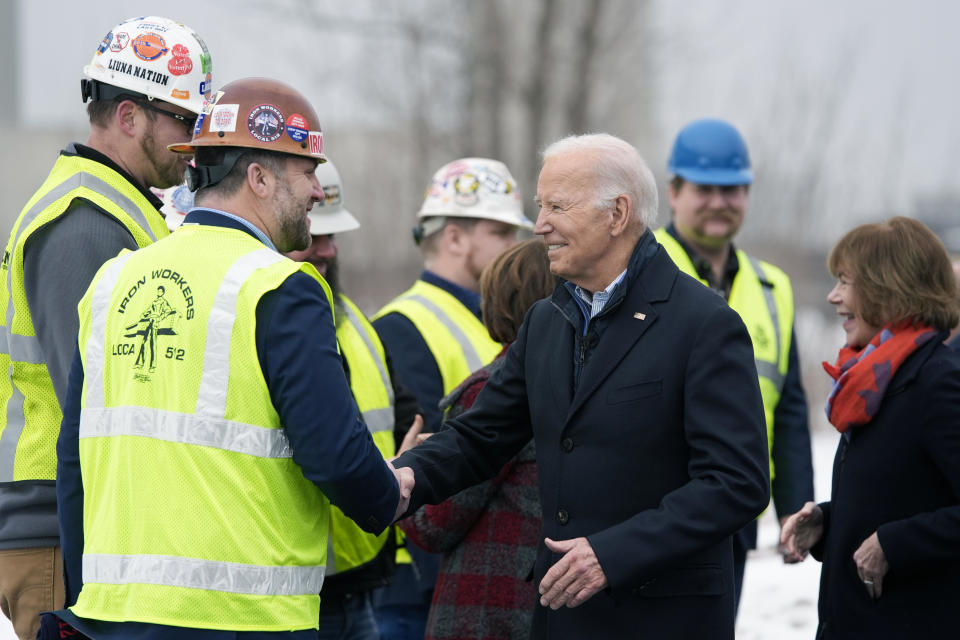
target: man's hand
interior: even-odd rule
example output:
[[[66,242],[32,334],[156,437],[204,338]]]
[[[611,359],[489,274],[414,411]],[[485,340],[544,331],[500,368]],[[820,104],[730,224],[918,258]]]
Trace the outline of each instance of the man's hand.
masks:
[[[397,454],[392,460],[421,443],[432,435],[432,433],[422,433],[423,423],[422,415],[417,414],[410,428],[404,436]]]
[[[781,556],[784,564],[791,564],[801,562],[803,558],[798,558],[788,547],[785,543],[781,541],[778,546],[778,552]],[[784,516],[779,519],[779,524],[781,535],[784,527],[790,516]]]
[[[393,520],[394,522],[409,508],[410,497],[415,484],[415,478],[413,470],[408,467],[394,468],[391,463],[391,468],[397,480],[400,491],[400,497]]]
[[[878,534],[875,532],[865,540],[853,554],[853,559],[856,565],[858,574],[871,598],[878,599],[881,595],[883,578],[889,570],[889,565],[885,558],[885,555],[879,542]]]
[[[823,512],[815,502],[810,501],[803,506],[800,511],[788,517],[781,530],[780,542],[786,549],[784,556],[786,562],[798,562],[804,560],[809,552],[809,549],[819,541],[823,534]]]
[[[545,537],[545,544],[552,552],[564,554],[562,558],[549,569],[540,584],[539,591],[541,595],[540,604],[555,610],[563,606],[576,607],[583,603],[608,585],[607,579],[587,538],[580,537],[575,539],[555,541]]]

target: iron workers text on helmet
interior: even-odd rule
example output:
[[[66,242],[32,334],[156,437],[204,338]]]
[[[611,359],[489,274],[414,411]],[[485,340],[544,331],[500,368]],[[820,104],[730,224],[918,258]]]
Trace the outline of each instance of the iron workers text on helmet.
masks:
[[[98,46],[90,62],[82,69],[87,78],[82,83],[82,99],[110,99],[123,94],[140,94],[152,100],[160,100],[177,105],[199,114],[205,99],[210,95],[212,87],[212,60],[206,45],[195,32],[181,23],[163,17],[149,16],[130,19],[119,24],[106,34]]]
[[[533,223],[524,216],[521,198],[515,180],[505,164],[496,160],[481,158],[464,158],[448,163],[435,173],[427,190],[424,202],[418,213],[418,219],[437,217],[462,217],[494,220],[529,229],[533,228]]]
[[[668,167],[670,173],[693,183],[712,185],[747,185],[753,182],[753,174],[746,144],[737,129],[727,122],[719,119],[700,119],[687,124],[677,135],[669,160]]]
[[[324,163],[317,166],[316,175],[324,193],[324,200],[316,204],[308,215],[310,223],[310,234],[314,236],[336,234],[357,229],[361,226],[356,219],[344,206],[342,182],[338,171],[332,162],[328,160]]]

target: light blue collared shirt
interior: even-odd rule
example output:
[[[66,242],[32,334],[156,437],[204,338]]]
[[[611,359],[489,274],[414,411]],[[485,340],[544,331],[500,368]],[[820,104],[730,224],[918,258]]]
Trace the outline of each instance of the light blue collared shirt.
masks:
[[[207,211],[211,211],[227,217],[242,224],[264,244],[271,249],[279,253],[276,247],[268,237],[257,227],[247,220],[225,211],[205,206],[201,207],[197,206],[190,209],[189,213],[197,209],[201,209]]]
[[[592,294],[578,286],[574,288],[578,295],[586,304],[590,306],[590,320],[601,312],[608,301],[613,291],[616,287],[625,277],[627,271],[625,268],[614,280],[614,281],[603,290]]]

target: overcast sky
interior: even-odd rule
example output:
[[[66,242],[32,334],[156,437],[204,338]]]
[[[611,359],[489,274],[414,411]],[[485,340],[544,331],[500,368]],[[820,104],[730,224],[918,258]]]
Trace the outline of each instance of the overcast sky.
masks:
[[[657,75],[655,85],[655,107],[661,139],[646,147],[663,149],[663,158],[651,158],[651,165],[662,165],[675,131],[693,117],[716,116],[730,119],[745,133],[759,177],[765,164],[817,162],[836,181],[827,187],[848,192],[852,208],[879,213],[908,212],[918,194],[960,192],[956,147],[960,141],[957,70],[960,66],[960,39],[956,35],[960,3],[951,1],[825,0],[792,3],[763,0],[686,0],[682,2],[655,1]],[[67,0],[16,2],[20,5],[21,85],[19,100],[23,123],[28,128],[83,127],[85,119],[78,92],[80,71],[105,33],[123,18],[156,12],[187,23],[204,38],[214,58],[214,86],[242,76],[269,75],[299,87],[317,104],[324,129],[370,123],[390,126],[389,104],[367,105],[358,97],[365,75],[350,65],[358,46],[380,46],[375,37],[362,39],[334,25],[321,31],[304,29],[298,12],[277,10],[284,0],[240,0],[216,3],[205,0],[98,0],[94,5]],[[339,7],[357,8],[357,0],[313,2],[335,16]],[[398,57],[384,54],[382,65],[398,64],[394,74],[413,74],[416,70],[399,66]],[[397,6],[395,0],[367,0],[370,6]]]

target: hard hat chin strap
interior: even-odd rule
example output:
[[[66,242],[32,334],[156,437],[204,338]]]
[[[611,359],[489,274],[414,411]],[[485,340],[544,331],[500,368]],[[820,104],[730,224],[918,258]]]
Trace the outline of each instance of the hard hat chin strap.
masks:
[[[241,147],[218,149],[198,148],[195,157],[195,166],[188,166],[186,173],[186,183],[189,190],[195,192],[200,189],[216,185],[230,173],[239,158],[246,152],[251,150]]]

